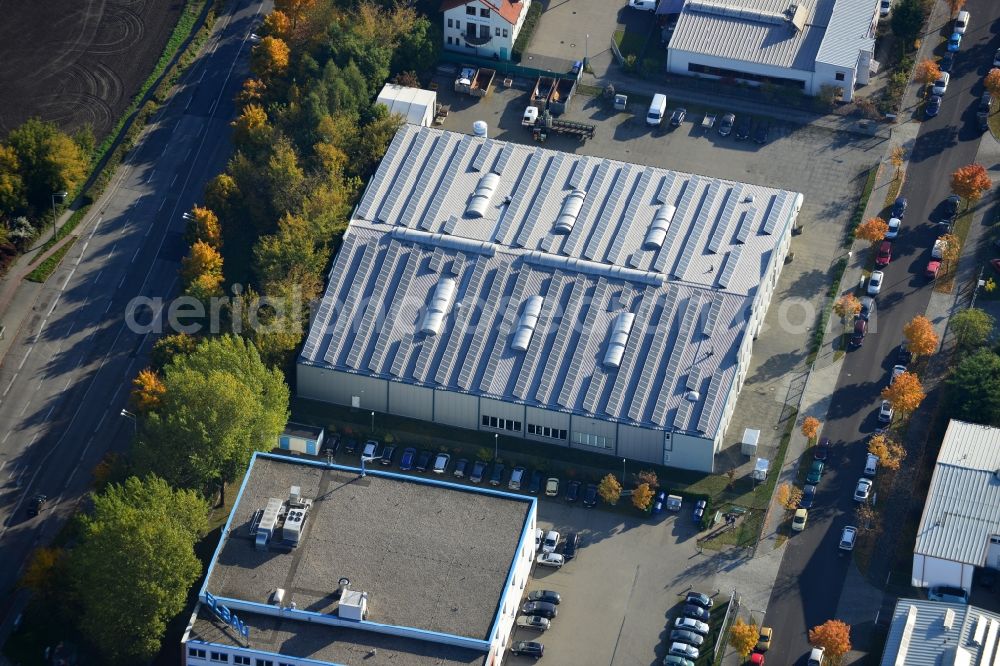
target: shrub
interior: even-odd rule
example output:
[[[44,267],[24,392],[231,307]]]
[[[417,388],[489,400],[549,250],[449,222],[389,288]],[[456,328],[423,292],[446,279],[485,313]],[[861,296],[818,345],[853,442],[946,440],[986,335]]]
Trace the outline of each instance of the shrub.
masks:
[[[512,50],[512,57],[515,61],[519,62],[525,50],[530,44],[534,32],[543,10],[541,3],[536,0],[530,6],[526,15],[517,39]]]

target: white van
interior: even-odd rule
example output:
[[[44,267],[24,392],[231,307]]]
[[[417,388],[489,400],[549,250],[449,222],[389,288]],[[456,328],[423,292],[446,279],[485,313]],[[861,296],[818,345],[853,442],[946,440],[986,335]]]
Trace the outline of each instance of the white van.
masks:
[[[654,95],[651,102],[647,113],[646,120],[647,125],[655,127],[660,125],[664,118],[666,110],[666,105],[667,101],[665,95],[659,93]]]
[[[864,473],[865,476],[874,477],[876,474],[879,461],[879,457],[868,452],[863,474]]]
[[[964,35],[968,28],[970,17],[969,11],[964,10],[959,12],[955,20],[955,32]]]
[[[821,647],[811,649],[807,665],[810,666],[821,666],[823,663],[825,655],[825,648]]]

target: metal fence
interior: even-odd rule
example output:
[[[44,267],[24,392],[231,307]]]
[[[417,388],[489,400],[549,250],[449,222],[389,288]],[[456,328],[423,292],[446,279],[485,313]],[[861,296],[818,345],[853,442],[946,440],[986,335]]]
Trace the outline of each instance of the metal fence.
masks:
[[[566,72],[556,72],[548,70],[528,67],[509,61],[496,60],[447,51],[443,51],[441,55],[442,61],[455,63],[457,65],[469,65],[494,69],[504,77],[513,76],[534,79],[540,76],[547,76],[562,79],[578,79],[573,74]]]

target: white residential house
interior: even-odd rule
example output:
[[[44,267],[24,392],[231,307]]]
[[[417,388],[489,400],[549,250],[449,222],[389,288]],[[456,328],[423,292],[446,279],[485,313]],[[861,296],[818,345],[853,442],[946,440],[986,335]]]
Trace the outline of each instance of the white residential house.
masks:
[[[507,0],[444,0],[441,7],[444,23],[444,47],[449,50],[487,58],[494,58],[505,61],[510,60],[513,47],[532,0],[522,0],[518,3]]]

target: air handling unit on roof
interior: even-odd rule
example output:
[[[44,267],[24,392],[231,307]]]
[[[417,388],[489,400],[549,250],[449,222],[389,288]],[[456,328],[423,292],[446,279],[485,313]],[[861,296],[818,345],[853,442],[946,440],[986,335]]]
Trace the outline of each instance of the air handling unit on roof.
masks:
[[[544,299],[538,295],[533,295],[527,299],[511,343],[511,349],[522,352],[526,351],[530,342],[539,317]]]
[[[618,315],[614,322],[603,362],[603,365],[608,368],[619,368],[625,348],[635,317],[633,313],[625,312]]]
[[[439,281],[435,289],[429,305],[423,319],[420,332],[426,335],[437,335],[440,331],[444,318],[451,306],[456,290],[455,280],[451,278],[446,278]]]
[[[560,211],[553,228],[553,233],[560,234],[569,234],[572,230],[582,206],[587,192],[577,189],[573,189],[565,198]]]
[[[491,172],[484,175],[480,180],[470,200],[465,212],[466,216],[472,218],[479,218],[483,217],[499,182],[500,176],[495,173]]]

